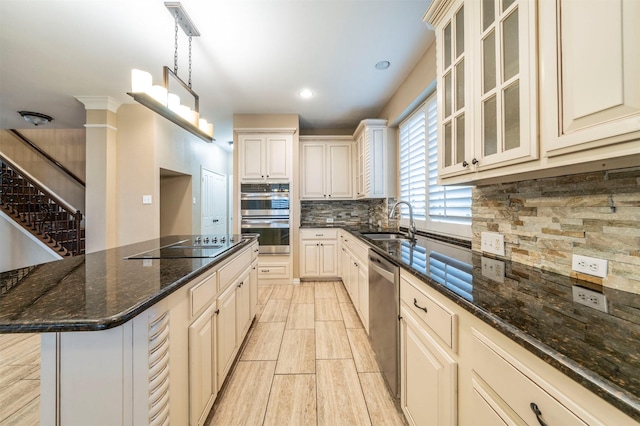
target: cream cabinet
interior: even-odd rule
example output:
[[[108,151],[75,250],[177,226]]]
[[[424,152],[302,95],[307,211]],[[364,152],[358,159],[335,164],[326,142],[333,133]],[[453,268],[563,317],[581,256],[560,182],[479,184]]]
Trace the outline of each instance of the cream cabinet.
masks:
[[[453,353],[457,343],[457,316],[421,290],[422,286],[413,278],[402,273],[400,286],[401,304],[400,343],[401,406],[409,423],[415,425],[457,425],[458,363]]]
[[[241,182],[266,182],[291,181],[293,167],[292,148],[293,140],[291,134],[272,134],[250,133],[242,133],[238,130],[238,157],[239,177]]]
[[[369,332],[369,290],[368,267],[368,247],[346,231],[340,231],[340,275],[356,311],[368,335]]]
[[[300,177],[301,199],[349,199],[353,198],[352,184],[353,180],[352,173],[352,154],[353,138],[349,136],[300,136]]]
[[[536,2],[524,0],[494,1],[445,1],[433,1],[425,18],[435,27],[437,44],[438,114],[439,144],[439,177],[444,178],[538,159],[537,110],[537,69]]]
[[[249,268],[234,284],[236,288],[236,342],[238,346],[241,344],[244,337],[249,329],[252,320],[251,313],[251,293],[250,270]]]
[[[216,328],[216,306],[215,301],[209,308],[194,321],[188,328],[189,350],[189,391],[190,425],[203,425],[212,407],[217,395],[216,348],[215,334]]]
[[[336,229],[319,229],[300,229],[300,275],[303,278],[318,277],[338,277],[338,238]]]
[[[217,308],[216,312],[217,316],[216,342],[217,346],[217,386],[219,391],[231,367],[238,348],[236,341],[236,287],[231,285],[217,298]]]
[[[541,112],[541,126],[543,141],[544,155],[552,157],[588,150],[601,150],[601,158],[637,153],[640,136],[640,31],[640,4],[636,1],[612,0],[608,1],[592,0],[548,0],[540,3],[540,26],[546,30],[540,32],[541,78],[541,103],[546,106]]]
[[[388,140],[387,120],[377,119],[368,119],[360,122],[354,133],[354,139],[356,144],[355,161],[355,178],[356,198],[384,198],[394,189],[390,181],[395,175],[393,149],[390,149],[390,144]]]

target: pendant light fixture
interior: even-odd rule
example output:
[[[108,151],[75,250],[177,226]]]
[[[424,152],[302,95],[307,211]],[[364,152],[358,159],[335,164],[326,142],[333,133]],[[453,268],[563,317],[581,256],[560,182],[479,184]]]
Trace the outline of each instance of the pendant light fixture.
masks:
[[[153,85],[151,73],[136,69],[132,69],[132,89],[128,94],[141,104],[145,106],[207,142],[213,142],[213,124],[199,116],[199,97],[192,88],[191,77],[192,37],[200,36],[200,34],[182,6],[180,2],[165,2],[166,7],[175,19],[175,34],[174,67],[173,71],[166,66],[163,67],[163,85]],[[179,26],[189,38],[189,55],[188,84],[178,77],[178,30]],[[182,104],[178,95],[170,91],[170,80],[175,81],[181,88],[181,93],[186,93],[193,97],[193,108]]]

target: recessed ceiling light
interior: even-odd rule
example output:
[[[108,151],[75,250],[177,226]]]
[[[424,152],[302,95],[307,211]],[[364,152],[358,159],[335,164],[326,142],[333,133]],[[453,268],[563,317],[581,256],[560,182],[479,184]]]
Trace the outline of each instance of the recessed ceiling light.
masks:
[[[307,89],[303,89],[299,91],[298,94],[301,98],[306,99],[310,98],[313,96],[313,92],[311,90]]]
[[[389,68],[390,66],[390,62],[385,60],[386,61],[380,61],[374,65],[377,70],[385,70]]]

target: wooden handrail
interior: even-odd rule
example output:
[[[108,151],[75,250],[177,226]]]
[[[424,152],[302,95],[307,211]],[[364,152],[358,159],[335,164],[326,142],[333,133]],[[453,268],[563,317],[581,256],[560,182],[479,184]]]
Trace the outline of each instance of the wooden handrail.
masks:
[[[52,157],[38,146],[15,129],[7,129],[12,133],[18,138],[25,143],[35,150],[49,161],[58,168],[77,182],[84,187],[86,186],[85,182],[71,171]]]

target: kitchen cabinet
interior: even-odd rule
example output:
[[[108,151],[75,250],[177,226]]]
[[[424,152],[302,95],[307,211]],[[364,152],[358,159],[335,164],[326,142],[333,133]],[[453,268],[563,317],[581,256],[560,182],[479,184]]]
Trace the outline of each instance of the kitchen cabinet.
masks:
[[[300,232],[300,274],[302,278],[317,277],[338,277],[338,241],[336,229],[320,229],[302,229]]]
[[[352,184],[353,180],[352,173],[352,154],[353,138],[349,136],[300,136],[300,155],[301,199],[315,200],[320,199],[349,199],[353,198]]]
[[[483,0],[434,0],[423,17],[436,31],[438,104],[438,174],[440,184],[490,184],[632,167],[639,163],[640,117],[640,59],[636,53],[640,48],[637,23],[640,18],[640,6],[635,2],[616,0],[612,2],[563,0],[536,1],[518,0],[501,1]]]
[[[258,266],[257,253],[256,256],[252,262],[250,272],[249,270],[250,302],[250,315],[251,319],[255,318],[257,313],[258,297]]]
[[[453,346],[451,338],[457,333],[455,315],[441,306],[431,298],[419,290],[419,284],[415,284],[414,279],[401,275],[401,317],[400,326],[401,406],[406,418],[410,424],[419,425],[435,424],[442,425],[457,425],[457,394],[458,384],[457,367],[458,363],[451,351]]]
[[[272,134],[250,133],[242,133],[238,131],[238,162],[240,182],[252,183],[259,182],[287,182],[291,180],[292,176],[292,148],[293,142],[292,135],[288,134]]]
[[[209,308],[194,321],[188,328],[189,340],[189,389],[190,425],[203,425],[209,413],[217,395],[218,388],[216,382],[217,378],[216,343],[215,336],[217,312],[215,301]]]
[[[250,270],[247,270],[234,284],[236,288],[236,342],[239,347],[251,324],[251,295]]]
[[[432,287],[405,270],[401,269],[401,395],[401,405],[409,424],[459,424],[463,425],[540,424],[531,405],[533,403],[547,424],[573,425],[636,424],[632,419],[525,348]]]
[[[541,103],[546,107],[541,113],[541,125],[544,154],[552,158],[574,152],[599,149],[602,159],[631,153],[634,147],[637,154],[640,135],[640,37],[638,26],[640,19],[640,4],[635,1],[616,0],[604,2],[596,0],[577,1],[567,0],[540,1],[540,26],[546,30],[540,32],[541,80]]]
[[[355,178],[356,198],[386,198],[393,190],[394,186],[391,182],[395,176],[395,152],[388,140],[387,120],[379,119],[368,119],[360,122],[353,136],[356,144],[355,163]]]
[[[439,138],[439,176],[443,178],[538,159],[537,110],[537,68],[536,2],[521,0],[499,2],[491,1],[448,1],[434,2],[427,12],[426,19],[435,27],[437,48],[438,120]]]
[[[368,265],[368,247],[362,243],[345,231],[341,231],[340,236],[340,268],[342,280],[359,317],[368,335],[369,332],[369,288]]]
[[[236,287],[231,285],[217,298],[217,326],[216,333],[217,355],[217,382],[218,390],[220,389],[229,371],[232,364],[238,348],[236,338]]]

